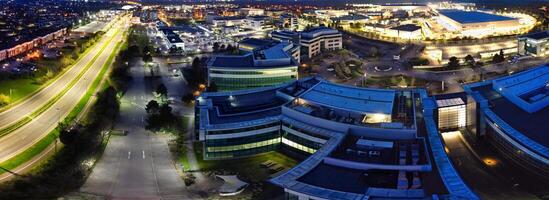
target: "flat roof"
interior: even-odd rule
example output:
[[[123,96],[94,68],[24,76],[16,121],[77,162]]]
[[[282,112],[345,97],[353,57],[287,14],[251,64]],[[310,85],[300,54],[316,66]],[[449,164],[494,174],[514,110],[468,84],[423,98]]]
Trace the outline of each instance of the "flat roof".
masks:
[[[476,23],[491,22],[498,21],[517,20],[514,18],[492,14],[487,13],[478,11],[467,11],[451,9],[441,9],[443,10],[438,10],[439,13],[461,24]]]
[[[376,113],[391,114],[393,109],[393,104],[395,96],[395,91],[391,90],[382,90],[376,89],[360,88],[330,83],[328,82],[322,82],[318,84],[311,90],[302,95],[301,98],[323,104],[332,107],[353,111],[365,113]]]
[[[273,87],[268,89],[264,90],[246,93],[232,93],[228,92],[223,95],[211,96],[205,97],[212,101],[213,108],[208,110],[209,116],[209,124],[221,124],[243,122],[269,117],[277,116],[281,114],[281,105],[285,103],[286,101],[276,96],[276,91],[279,87]]]
[[[222,55],[213,57],[208,64],[208,67],[215,68],[256,69],[260,68],[265,69],[281,67],[297,67],[296,61],[287,52],[293,44],[286,42],[280,42],[272,40],[252,39],[245,39],[240,42],[240,48],[245,49],[246,55]]]
[[[401,25],[396,27],[390,28],[394,30],[405,31],[411,32],[421,29],[421,27],[413,24],[404,24],[406,25]]]
[[[488,100],[491,105],[490,109],[500,118],[512,127],[529,138],[549,148],[549,138],[546,134],[549,129],[549,123],[547,123],[549,118],[549,106],[534,113],[528,113],[492,89],[492,84],[470,89],[474,91],[478,91],[484,98]]]
[[[338,20],[364,20],[369,19],[369,17],[361,15],[347,15],[343,16],[334,18],[331,19]]]
[[[549,31],[544,31],[540,32],[532,33],[525,35],[519,37],[523,38],[528,38],[538,40],[546,39],[549,38]]]
[[[248,38],[247,38],[242,40],[239,43],[240,46],[250,46],[256,48],[261,48],[270,45],[276,41],[264,39]]]
[[[320,163],[308,173],[298,179],[298,181],[323,188],[328,189],[359,194],[365,194],[369,187],[392,188],[396,188],[398,175],[398,171],[370,170],[359,170],[339,167],[326,164]]]
[[[244,56],[217,56],[212,58],[213,60],[211,63],[212,66],[226,68],[254,68],[253,56],[251,53]]]
[[[173,30],[169,29],[161,29],[161,30],[166,36],[170,43],[183,43],[183,40],[178,36],[180,35],[176,34]]]
[[[465,103],[462,98],[456,97],[458,98],[444,99],[436,100],[437,105],[439,108],[444,107],[449,107],[453,106],[464,105]]]

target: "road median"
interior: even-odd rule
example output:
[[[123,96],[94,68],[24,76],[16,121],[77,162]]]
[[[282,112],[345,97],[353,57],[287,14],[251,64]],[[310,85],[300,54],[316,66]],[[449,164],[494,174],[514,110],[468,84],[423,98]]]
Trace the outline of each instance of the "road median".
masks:
[[[119,31],[118,29],[113,35],[101,48],[101,49],[87,64],[83,70],[79,73],[77,77],[72,80],[63,90],[54,97],[49,100],[44,104],[30,114],[19,120],[11,124],[4,128],[0,129],[0,138],[18,129],[28,123],[34,118],[38,116],[44,112],[48,109],[73,87],[84,75],[93,65],[97,59],[102,53],[115,37]]]

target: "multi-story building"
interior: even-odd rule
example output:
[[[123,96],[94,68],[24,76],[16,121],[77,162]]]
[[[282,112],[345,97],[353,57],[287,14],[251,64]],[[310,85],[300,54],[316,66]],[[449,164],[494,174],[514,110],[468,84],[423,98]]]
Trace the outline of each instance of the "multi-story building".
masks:
[[[282,14],[284,15],[280,15],[280,21],[283,27],[291,30],[296,29],[298,26],[298,19],[294,15],[286,14]]]
[[[199,140],[204,141],[204,159],[229,159],[248,156],[276,150],[305,158],[305,160],[293,168],[271,179],[270,182],[284,189],[287,199],[365,199],[374,198],[419,199],[427,198],[448,199],[479,199],[459,177],[446,154],[433,117],[435,106],[434,99],[421,89],[392,90],[363,88],[334,84],[320,78],[306,78],[278,86],[233,92],[205,93],[197,98],[196,113]]]
[[[38,46],[46,44],[54,40],[62,37],[66,35],[68,29],[64,28],[57,31],[48,34],[41,37],[34,38],[34,39],[15,46],[8,49],[0,50],[0,61],[20,55],[29,51]]]
[[[387,30],[386,34],[391,37],[394,37],[402,39],[417,40],[421,40],[423,37],[422,28],[419,26],[412,24],[404,24],[406,25],[402,25],[394,27],[387,29]]]
[[[245,17],[237,16],[233,16],[229,17],[213,17],[211,20],[211,22],[214,27],[233,26],[237,26],[241,25],[245,23],[246,19]]]
[[[440,14],[438,18],[438,22],[443,26],[450,31],[457,31],[466,36],[478,37],[479,35],[483,35],[492,33],[505,32],[517,29],[520,25],[519,19],[505,16],[499,15],[478,11],[468,11],[448,9],[448,10],[443,9],[436,11]]]
[[[166,28],[161,28],[159,32],[162,36],[164,40],[167,44],[169,49],[172,49],[185,50],[185,45],[184,41],[180,38],[179,34],[175,33],[172,29]]]
[[[250,16],[246,17],[244,25],[245,28],[247,28],[255,30],[262,30],[267,23],[270,19],[270,17],[266,16],[257,15],[253,16]]]
[[[302,57],[309,58],[313,57],[319,54],[323,51],[328,50],[335,50],[342,49],[342,34],[337,30],[325,27],[317,27],[304,31],[300,32],[284,31],[276,31],[271,33],[271,35],[274,40],[285,41],[290,41],[300,45],[301,49],[301,53]]]
[[[265,10],[257,8],[240,8],[239,11],[240,14],[246,16],[265,15]]]
[[[498,79],[465,85],[464,89],[469,96],[467,103],[467,125],[468,133],[488,141],[499,151],[501,156],[506,158],[525,169],[525,171],[543,178],[549,181],[549,139],[547,135],[549,128],[548,122],[549,116],[549,66],[547,64],[539,67]]]
[[[218,56],[211,58],[208,62],[208,84],[210,87],[213,83],[220,91],[228,91],[278,85],[298,78],[298,61],[294,59],[295,52],[299,50],[298,46],[288,42],[279,42],[271,40],[250,39],[246,39],[240,42],[240,50],[247,52],[243,55],[234,55]]]
[[[549,55],[549,31],[543,31],[545,32],[540,32],[528,34],[529,35],[520,36],[518,39],[518,53],[521,55],[544,56],[545,56]]]

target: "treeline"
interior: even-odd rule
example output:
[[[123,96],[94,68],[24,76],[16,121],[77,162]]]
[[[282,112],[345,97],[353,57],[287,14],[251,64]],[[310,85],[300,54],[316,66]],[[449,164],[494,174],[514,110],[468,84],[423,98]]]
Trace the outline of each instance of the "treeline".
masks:
[[[118,54],[115,59],[110,76],[110,82],[113,87],[118,91],[126,91],[128,86],[129,81],[131,81],[131,77],[129,74],[130,63],[130,59],[136,57],[141,57],[146,62],[152,61],[152,56],[155,52],[148,39],[146,35],[146,31],[145,27],[139,25],[135,25],[129,28],[127,39],[127,43],[123,46],[121,48]]]
[[[104,133],[104,130],[109,130],[113,125],[119,113],[119,102],[116,96],[116,91],[113,87],[109,87],[98,93],[96,102],[91,108],[87,118],[87,122],[81,124],[65,123],[59,125],[57,129],[59,133],[59,137],[64,146],[51,158],[25,175],[20,175],[13,179],[0,185],[0,199],[54,199],[78,188],[85,182],[86,178],[92,170],[93,164],[100,156],[103,150],[107,137]]]
[[[184,76],[187,81],[190,92],[182,96],[182,101],[187,103],[191,103],[200,93],[207,90],[211,92],[218,91],[216,86],[213,82],[208,89],[206,88],[207,84],[207,73],[206,64],[207,58],[201,58],[195,57],[192,62],[191,67],[186,69],[184,72]]]

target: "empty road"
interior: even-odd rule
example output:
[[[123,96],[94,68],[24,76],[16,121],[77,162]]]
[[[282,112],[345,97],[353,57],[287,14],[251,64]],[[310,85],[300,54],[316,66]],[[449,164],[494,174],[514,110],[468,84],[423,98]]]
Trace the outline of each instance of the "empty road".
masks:
[[[95,166],[93,171],[80,191],[86,193],[103,196],[109,199],[194,199],[186,191],[184,183],[177,171],[168,148],[166,136],[156,135],[144,129],[146,117],[145,106],[148,101],[154,99],[152,93],[153,87],[146,87],[144,77],[145,69],[141,65],[130,68],[133,78],[130,88],[121,100],[121,113],[115,128],[129,131],[128,136],[111,136],[109,143],[102,157]]]

